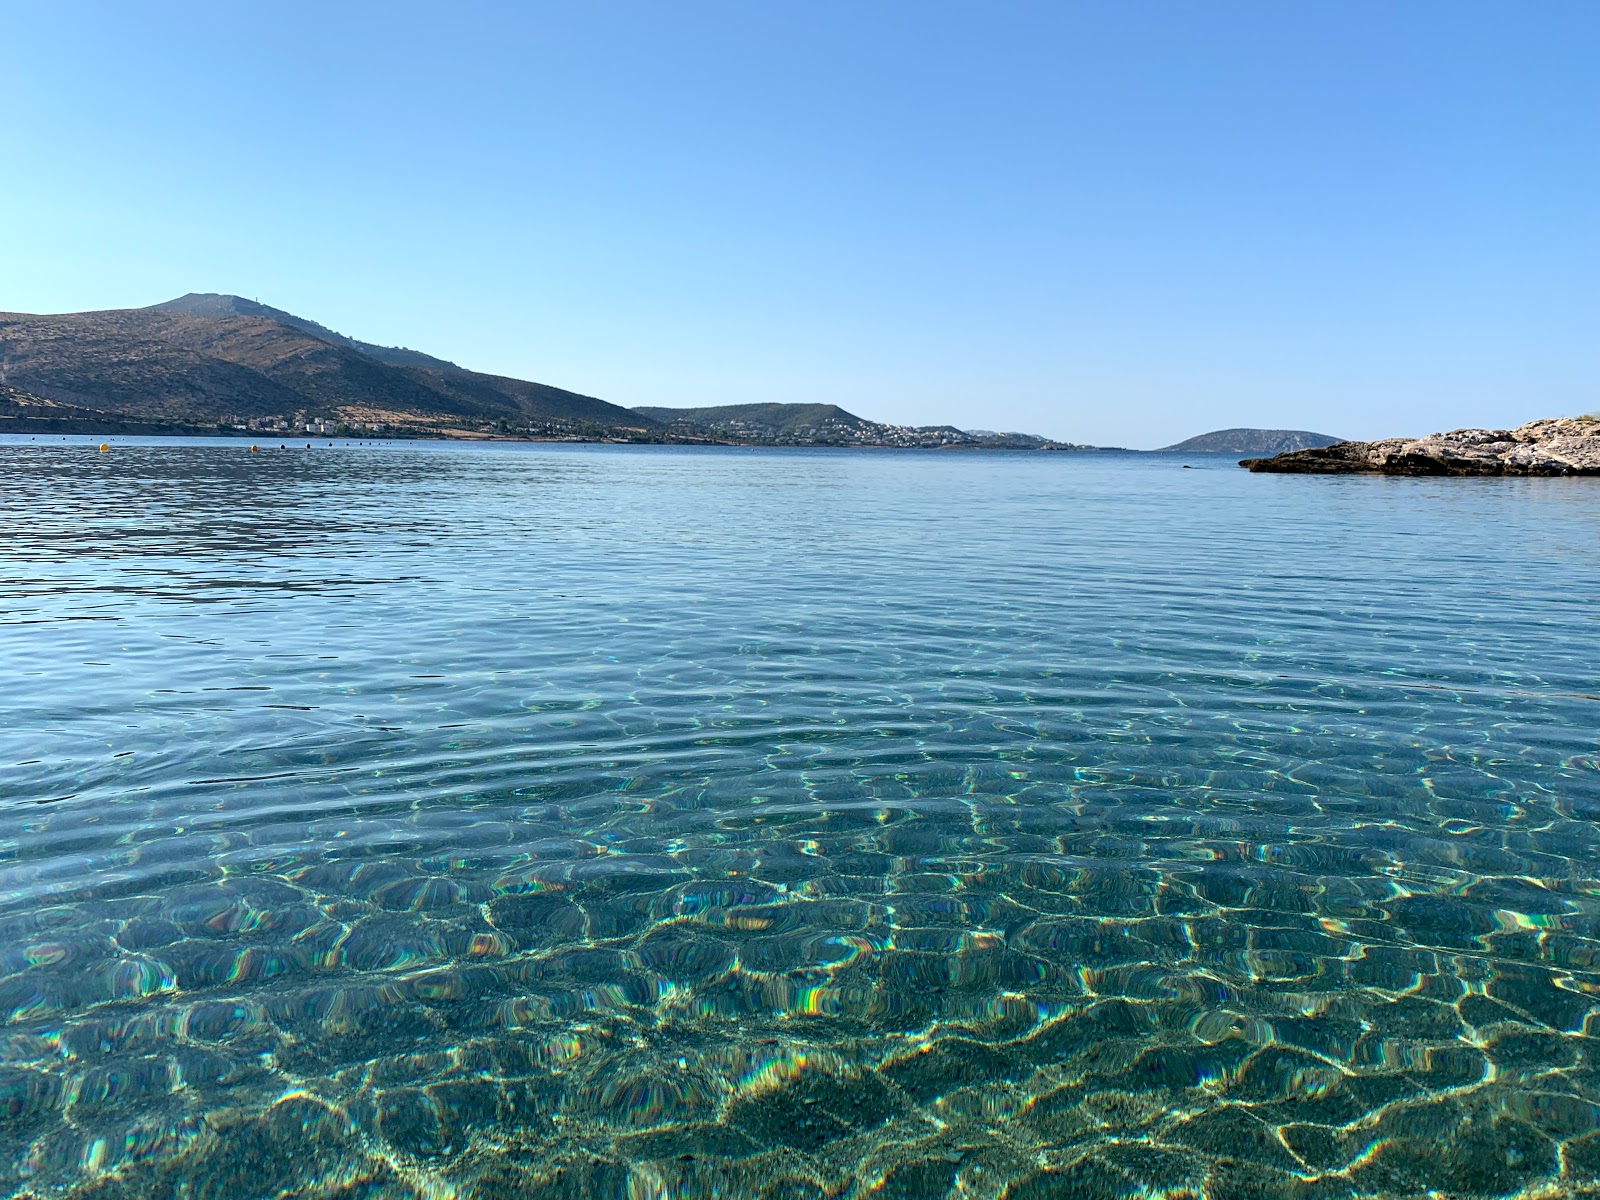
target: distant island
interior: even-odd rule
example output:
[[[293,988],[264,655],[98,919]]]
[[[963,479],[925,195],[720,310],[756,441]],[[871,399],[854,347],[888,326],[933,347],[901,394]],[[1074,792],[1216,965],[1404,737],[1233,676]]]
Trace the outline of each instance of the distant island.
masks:
[[[363,342],[291,313],[234,295],[196,293],[144,308],[51,315],[0,313],[0,433],[191,434],[269,433],[294,436],[493,438],[738,445],[901,447],[1093,451],[1097,449],[1028,434],[962,430],[949,426],[900,426],[870,421],[830,404],[756,404],[684,409],[630,408],[550,385],[476,372],[416,350]]]
[[[1242,461],[1240,465],[1254,472],[1310,474],[1351,473],[1426,476],[1537,476],[1600,475],[1600,415],[1543,419],[1509,430],[1462,429],[1418,439],[1394,438],[1368,442],[1350,441]]]
[[[1269,455],[1334,445],[1344,440],[1330,435],[1307,431],[1245,428],[1231,428],[1199,435],[1164,448],[1159,452],[1213,453]]]

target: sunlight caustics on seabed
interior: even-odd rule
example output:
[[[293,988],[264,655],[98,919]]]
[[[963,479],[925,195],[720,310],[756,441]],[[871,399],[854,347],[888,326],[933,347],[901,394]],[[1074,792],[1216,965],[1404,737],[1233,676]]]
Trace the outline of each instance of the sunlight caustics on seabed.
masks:
[[[1593,481],[1259,477],[1213,458],[450,445],[320,446],[26,444],[0,445],[0,1195],[110,1197],[1261,1197],[1567,1195],[1600,1181],[1600,651],[1600,486]]]

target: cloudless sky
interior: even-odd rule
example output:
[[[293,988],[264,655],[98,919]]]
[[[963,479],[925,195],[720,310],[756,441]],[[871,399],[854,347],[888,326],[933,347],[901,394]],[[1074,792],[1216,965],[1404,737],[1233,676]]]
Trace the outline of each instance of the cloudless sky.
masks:
[[[878,420],[1034,431],[1076,441],[1151,447],[1224,425],[1293,426],[1360,438],[1600,409],[1600,5],[1593,0],[1107,0],[1090,3],[646,0],[627,3],[159,3],[0,0],[0,311],[64,311],[145,305],[191,291],[238,292],[381,344],[406,344],[475,368],[549,382],[630,406],[825,400]]]

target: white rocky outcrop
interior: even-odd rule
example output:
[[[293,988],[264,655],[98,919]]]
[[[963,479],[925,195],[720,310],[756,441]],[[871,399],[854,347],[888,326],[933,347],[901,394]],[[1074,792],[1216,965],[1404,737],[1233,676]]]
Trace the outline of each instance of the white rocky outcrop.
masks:
[[[1392,438],[1369,442],[1343,442],[1324,448],[1303,450],[1265,458],[1243,460],[1241,465],[1258,472],[1305,473],[1370,472],[1413,475],[1565,475],[1600,474],[1600,417],[1538,419],[1512,430],[1461,429],[1416,439]]]

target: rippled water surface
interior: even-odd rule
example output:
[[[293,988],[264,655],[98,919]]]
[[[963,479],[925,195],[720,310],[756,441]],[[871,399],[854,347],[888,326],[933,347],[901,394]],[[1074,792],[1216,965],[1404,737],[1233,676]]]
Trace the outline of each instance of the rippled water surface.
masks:
[[[407,445],[249,451],[235,444],[81,446],[19,440],[0,458],[0,1195],[205,1198],[816,1197],[1399,1197],[1581,1194],[1600,1178],[1600,484],[1584,481],[1251,477],[1223,459],[1121,456]]]

